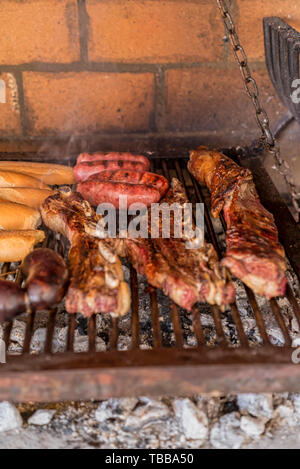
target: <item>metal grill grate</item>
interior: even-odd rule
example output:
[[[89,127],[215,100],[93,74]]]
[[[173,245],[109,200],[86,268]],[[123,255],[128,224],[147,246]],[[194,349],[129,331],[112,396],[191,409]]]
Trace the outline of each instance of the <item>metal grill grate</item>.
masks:
[[[152,288],[129,266],[123,267],[131,288],[132,302],[131,312],[124,318],[118,319],[98,314],[86,320],[77,315],[69,315],[61,308],[47,313],[24,315],[3,326],[3,336],[8,352],[6,365],[0,365],[0,399],[42,401],[99,398],[137,394],[181,394],[199,392],[222,392],[299,390],[300,376],[300,367],[293,364],[291,358],[293,341],[300,331],[299,287],[298,283],[299,267],[298,258],[292,257],[287,294],[285,298],[268,301],[258,297],[248,288],[237,281],[237,301],[224,311],[205,304],[198,304],[190,314],[178,307],[159,291]],[[212,220],[209,209],[209,194],[186,172],[186,159],[164,158],[151,158],[152,169],[168,178],[177,177],[185,186],[190,201],[205,203],[206,239],[212,243],[221,257],[224,247],[224,221]],[[300,241],[298,229],[272,184],[256,159],[246,162],[254,171],[258,189],[267,208],[276,208],[275,218],[280,230],[283,223],[283,241],[288,253],[294,253]],[[53,233],[49,233],[44,244],[63,253],[66,249],[66,242]],[[2,268],[3,275],[16,267],[5,264]],[[16,282],[22,283],[21,272],[14,274]]]

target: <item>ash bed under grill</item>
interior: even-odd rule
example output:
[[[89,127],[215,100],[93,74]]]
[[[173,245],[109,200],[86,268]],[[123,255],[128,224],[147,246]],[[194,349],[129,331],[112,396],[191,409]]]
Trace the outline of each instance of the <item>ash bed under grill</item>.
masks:
[[[117,396],[162,394],[177,395],[204,392],[261,392],[300,391],[300,366],[292,363],[293,344],[300,335],[299,277],[300,271],[300,230],[261,164],[260,159],[254,156],[243,159],[243,165],[251,168],[263,204],[274,214],[281,241],[285,248],[290,262],[288,277],[289,283],[286,297],[269,301],[257,295],[236,280],[237,294],[236,302],[223,313],[219,308],[199,303],[191,313],[180,309],[160,292],[148,286],[146,280],[128,266],[124,266],[126,278],[131,286],[132,300],[131,312],[120,320],[101,315],[93,316],[88,321],[77,315],[68,315],[61,306],[57,311],[19,316],[14,322],[3,325],[3,337],[7,350],[7,363],[0,365],[0,399],[19,401],[49,401],[99,399]],[[224,225],[222,221],[212,220],[209,209],[209,193],[186,172],[186,154],[177,159],[170,152],[169,157],[159,158],[155,154],[151,155],[152,169],[168,178],[177,177],[184,183],[191,202],[204,202],[206,206],[205,220],[207,240],[213,243],[220,256],[224,248]],[[44,245],[57,249],[62,254],[67,244],[56,234],[50,232]],[[16,267],[5,264],[2,268],[2,273],[13,271]],[[16,281],[22,282],[20,271],[12,275]],[[21,155],[11,155],[12,159],[26,159]]]

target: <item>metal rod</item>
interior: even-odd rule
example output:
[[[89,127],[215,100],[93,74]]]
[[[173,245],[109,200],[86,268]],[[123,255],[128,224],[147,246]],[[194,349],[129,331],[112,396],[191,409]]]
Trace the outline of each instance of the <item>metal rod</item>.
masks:
[[[66,348],[68,352],[73,352],[74,350],[74,337],[76,325],[76,314],[70,314],[69,317],[69,324],[67,336],[67,346]]]
[[[132,348],[135,349],[139,347],[139,297],[138,286],[137,273],[131,266],[130,270],[130,274],[131,296],[131,300],[132,306],[131,304],[132,314]]]
[[[202,346],[205,344],[205,340],[202,325],[200,319],[200,313],[198,308],[196,307],[198,306],[194,306],[192,310],[192,316],[193,326],[198,345],[198,346]]]
[[[23,354],[29,353],[34,324],[35,316],[35,312],[34,312],[27,314],[27,320],[26,325],[25,336],[23,346]]]
[[[119,318],[115,317],[113,318],[112,319],[112,323],[110,336],[109,345],[109,350],[113,350],[117,349],[118,337],[119,330],[118,329],[118,322]]]
[[[95,352],[96,350],[96,317],[94,313],[89,319],[88,325],[88,329],[89,347],[89,351],[91,352]]]
[[[159,314],[157,298],[157,294],[156,290],[151,287],[150,294],[151,305],[152,317],[152,321],[153,339],[153,343],[154,347],[161,347],[162,345],[161,329],[160,328]]]
[[[51,354],[52,352],[52,348],[53,336],[55,327],[55,323],[57,311],[56,309],[51,311],[50,311],[48,315],[48,320],[46,337],[45,346],[44,350],[46,354]]]
[[[256,323],[262,340],[264,344],[272,345],[271,344],[271,343],[268,335],[266,329],[264,321],[260,311],[254,294],[250,288],[245,285],[244,285],[249,301],[251,307],[256,320]]]
[[[285,345],[290,346],[291,346],[292,342],[290,335],[284,320],[282,316],[281,312],[276,300],[275,299],[271,299],[269,303],[270,303],[271,308],[276,318],[278,324],[281,330],[284,337],[285,343]]]

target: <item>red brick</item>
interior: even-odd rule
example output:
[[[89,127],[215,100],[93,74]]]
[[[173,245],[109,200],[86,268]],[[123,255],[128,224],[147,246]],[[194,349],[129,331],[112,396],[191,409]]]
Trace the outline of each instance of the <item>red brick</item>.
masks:
[[[299,0],[238,0],[238,14],[239,18],[238,23],[238,32],[243,45],[248,55],[251,60],[264,60],[264,49],[263,28],[262,21],[264,17],[271,16],[278,16],[300,31],[300,9]]]
[[[256,124],[254,110],[250,101],[244,89],[239,70],[218,70],[210,68],[204,69],[169,70],[166,77],[167,93],[167,103],[166,122],[168,130],[179,131],[202,131],[224,135],[224,142],[233,143],[235,134],[244,135],[249,143],[259,132]],[[276,95],[266,71],[256,71],[255,76],[259,85],[262,101],[272,120],[276,120],[283,112],[283,107]]]
[[[5,83],[5,98],[4,100],[1,92],[0,94],[0,136],[13,136],[20,135],[21,133],[20,115],[19,106],[18,90],[15,78],[13,74],[9,73],[2,73],[0,76],[1,83],[0,84],[1,89],[3,89],[2,81]],[[7,101],[4,104],[3,101]]]
[[[87,10],[90,18],[91,36],[89,47],[89,58],[94,61],[144,62],[146,63],[212,61],[221,59],[223,48],[222,38],[224,30],[215,3],[210,0],[191,1],[135,0],[109,1],[87,0]]]
[[[17,64],[26,63],[34,61],[53,62],[71,62],[79,59],[79,41],[77,7],[76,0],[29,0],[25,1],[13,0],[2,0],[0,11],[1,36],[0,45],[0,64]]]
[[[148,131],[153,110],[154,82],[153,75],[149,73],[137,74],[98,73],[94,72],[66,73],[55,74],[26,72],[24,76],[24,85],[25,105],[30,127],[30,134],[43,135],[98,132],[103,131],[111,132],[120,131]]]

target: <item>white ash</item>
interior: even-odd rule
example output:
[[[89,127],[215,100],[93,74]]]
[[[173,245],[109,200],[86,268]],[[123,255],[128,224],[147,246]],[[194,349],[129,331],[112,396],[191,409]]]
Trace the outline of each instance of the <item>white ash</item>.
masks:
[[[10,437],[11,433],[0,433],[0,448],[11,447],[38,447],[44,445],[47,439],[55,445],[70,448],[98,448],[127,449],[136,448],[155,449],[198,448],[225,448],[272,447],[272,441],[276,442],[277,435],[285,433],[283,445],[288,445],[289,438],[300,433],[300,394],[281,393],[272,395],[251,394],[241,400],[241,396],[232,395],[216,397],[201,395],[189,397],[170,397],[152,399],[148,397],[110,399],[100,402],[60,403],[40,406],[29,404],[28,408],[23,404],[17,406],[23,417],[24,424],[21,430],[22,420],[15,406],[8,403],[0,403],[0,417],[2,406],[8,406],[13,415],[17,415],[17,433]],[[50,411],[52,417],[48,424],[36,425],[31,422],[37,410]]]
[[[2,401],[4,402],[0,402],[0,433],[15,430],[21,427],[22,427],[23,422],[20,414],[17,408],[12,404],[6,401]]]
[[[213,447],[217,449],[239,449],[242,445],[246,438],[245,433],[241,430],[240,425],[240,419],[238,413],[231,413],[223,416],[220,419],[213,427],[211,431],[210,440]]]
[[[263,418],[256,418],[249,416],[242,416],[240,422],[240,427],[243,432],[248,436],[252,438],[256,438],[262,435],[265,431],[265,419]]]
[[[125,421],[123,429],[126,431],[132,431],[136,430],[141,427],[145,427],[155,422],[160,421],[167,420],[170,416],[170,410],[168,406],[162,402],[156,400],[145,398],[140,399],[140,405],[135,408],[131,414]]]
[[[197,440],[199,446],[205,443],[208,436],[208,419],[206,414],[201,410],[189,399],[185,398],[186,399],[175,399],[173,404],[175,415],[180,425],[181,430],[187,440]]]
[[[34,425],[39,426],[48,425],[51,421],[56,412],[55,410],[42,409],[38,409],[28,420],[28,424],[30,425]]]
[[[241,412],[246,412],[255,417],[263,417],[267,420],[271,419],[273,412],[273,399],[271,394],[241,394],[237,396],[237,404]]]

